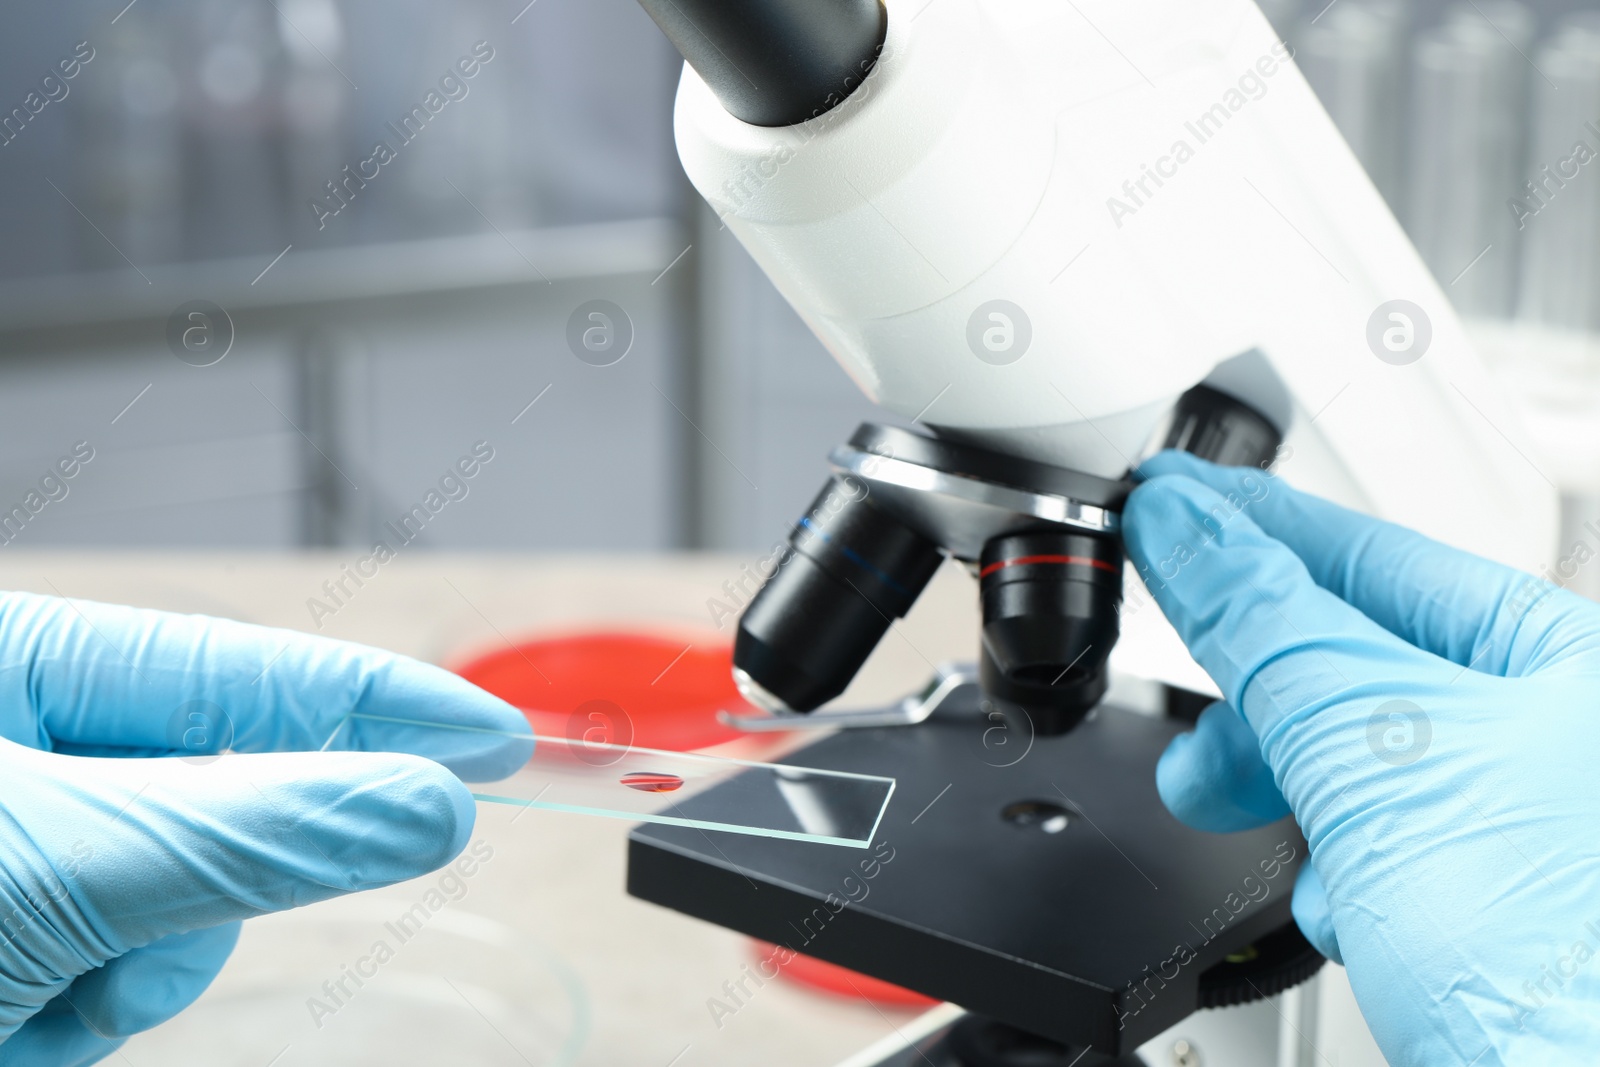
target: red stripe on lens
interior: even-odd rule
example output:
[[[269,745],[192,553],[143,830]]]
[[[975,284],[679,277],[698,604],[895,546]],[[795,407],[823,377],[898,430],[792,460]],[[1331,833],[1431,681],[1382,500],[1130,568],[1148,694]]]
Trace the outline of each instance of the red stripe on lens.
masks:
[[[1089,566],[1116,575],[1121,575],[1121,569],[1112,563],[1097,558],[1054,554],[1041,554],[1012,558],[991,563],[980,570],[979,579],[985,578],[1005,567],[1041,564]]]

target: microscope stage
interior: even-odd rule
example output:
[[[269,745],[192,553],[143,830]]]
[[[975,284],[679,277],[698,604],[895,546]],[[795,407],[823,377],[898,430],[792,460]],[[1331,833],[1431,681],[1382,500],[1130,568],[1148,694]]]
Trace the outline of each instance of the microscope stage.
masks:
[[[959,689],[930,720],[918,726],[843,730],[789,756],[785,763],[896,777],[899,785],[869,849],[787,842],[664,825],[639,826],[630,834],[628,892],[640,898],[901,985],[1040,1035],[1120,1056],[1203,1006],[1250,998],[1228,992],[1228,985],[1274,993],[1269,974],[1250,980],[1251,960],[1275,955],[1267,936],[1291,924],[1289,897],[1307,847],[1291,819],[1242,834],[1210,834],[1184,827],[1164,809],[1155,788],[1155,761],[1182,723],[1107,706],[1065,735],[1032,737],[1027,723],[984,717],[977,688]],[[708,802],[709,792],[681,803],[686,816]]]

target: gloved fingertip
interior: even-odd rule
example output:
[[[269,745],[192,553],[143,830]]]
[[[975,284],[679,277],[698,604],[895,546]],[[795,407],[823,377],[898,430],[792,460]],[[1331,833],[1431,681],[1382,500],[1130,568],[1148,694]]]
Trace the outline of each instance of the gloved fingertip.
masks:
[[[128,946],[151,946],[169,936],[421,877],[457,857],[467,844],[476,820],[475,800],[447,767],[421,756],[382,752],[238,753],[198,767],[179,760],[83,760],[80,772],[122,782],[104,798],[139,796],[138,819],[124,819],[117,836],[96,839],[94,862],[84,864],[72,888]]]
[[[1186,732],[1173,738],[1162,753],[1155,768],[1158,793],[1163,803],[1174,816],[1189,825],[1194,826],[1193,818],[1197,815],[1199,785],[1192,771],[1192,762],[1189,755],[1194,743],[1194,733]]]
[[[350,747],[373,751],[412,752],[440,762],[464,780],[478,782],[497,781],[517,771],[533,754],[533,735],[527,716],[506,701],[439,667],[393,656],[382,663],[354,711],[373,718],[362,720],[344,740]]]
[[[306,847],[296,855],[298,877],[342,891],[366,890],[400,882],[431,872],[456,857],[466,845],[476,820],[476,804],[468,788],[446,767],[424,756],[384,752],[331,752],[308,755],[247,757],[265,769],[255,778],[268,810],[301,812],[295,831]],[[272,908],[308,902],[298,897]]]
[[[1217,492],[1201,481],[1182,473],[1161,473],[1141,482],[1129,495],[1123,509],[1123,532],[1127,550],[1137,564],[1147,564],[1152,557],[1170,550],[1174,534],[1185,534],[1191,523],[1209,516],[1209,511],[1222,501]]]
[[[1157,787],[1164,804],[1181,821],[1194,828],[1216,833],[1253,829],[1284,818],[1291,812],[1260,754],[1255,734],[1231,706],[1219,700],[1202,713],[1194,731],[1173,738],[1157,763]]]
[[[477,808],[476,802],[466,785],[452,775],[448,780],[447,785],[452,812],[453,832],[434,866],[434,870],[452,861],[466,848],[475,827]]]
[[[1208,832],[1223,833],[1246,829],[1255,824],[1240,819],[1233,804],[1223,794],[1224,783],[1205,771],[1205,757],[1199,751],[1194,732],[1174,737],[1158,761],[1156,772],[1158,793],[1167,809],[1181,822],[1192,828]]]
[[[126,1042],[126,1038],[110,1038],[95,1033],[79,1016],[63,1003],[60,1010],[55,1010],[53,1001],[26,1022],[0,1046],[0,1063],[8,1067],[86,1067],[103,1061],[117,1052]]]
[[[1301,931],[1316,949],[1332,962],[1343,965],[1343,960],[1332,918],[1331,909],[1324,887],[1313,865],[1308,860],[1300,869],[1293,891],[1291,902],[1291,912]]]
[[[460,701],[467,714],[484,728],[519,734],[532,733],[527,716],[522,711],[505,700],[483,689],[477,685],[440,668],[433,668],[448,676],[450,694]]]
[[[1175,516],[1179,508],[1183,507],[1180,486],[1186,480],[1174,475],[1162,475],[1144,480],[1133,489],[1124,503],[1122,514],[1122,525],[1124,545],[1129,558],[1141,576],[1145,576],[1155,560],[1159,558],[1171,539],[1171,531],[1176,527]],[[1146,585],[1150,584],[1149,578],[1145,577]]]
[[[1178,475],[1203,480],[1205,473],[1219,469],[1214,464],[1191,453],[1172,449],[1166,449],[1140,463],[1133,473],[1134,479],[1140,482],[1167,475]]]
[[[502,699],[442,668],[405,657],[393,656],[384,658],[355,710],[359,714],[368,714],[515,733],[529,733],[528,721],[520,711]]]
[[[1153,506],[1169,499],[1178,488],[1177,483],[1183,475],[1166,472],[1152,472],[1149,467],[1153,460],[1141,466],[1140,470],[1147,473],[1130,493],[1124,505],[1123,514],[1125,522],[1142,512],[1149,513],[1155,510]]]
[[[439,832],[418,834],[418,850],[412,855],[419,868],[418,875],[430,872],[453,860],[466,846],[475,825],[476,803],[469,789],[447,768],[429,759],[404,755],[390,756],[401,764],[403,778],[404,810],[413,813],[422,827],[435,826]]]

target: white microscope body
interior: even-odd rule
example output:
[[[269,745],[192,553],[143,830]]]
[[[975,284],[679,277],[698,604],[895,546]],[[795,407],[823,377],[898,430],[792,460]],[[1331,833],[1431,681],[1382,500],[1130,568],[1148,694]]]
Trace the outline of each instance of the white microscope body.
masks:
[[[1286,434],[1275,470],[1301,487],[1533,572],[1553,562],[1558,499],[1455,313],[1270,26],[1251,0],[884,0],[888,25],[878,60],[840,103],[795,125],[755,125],[736,118],[694,68],[685,66],[676,104],[677,145],[690,180],[870,399],[961,444],[1117,479],[1159,442],[1176,399],[1202,381],[1247,403]],[[1114,669],[1204,689],[1211,687],[1155,612],[1125,609]],[[1226,1048],[1243,1015],[1201,1013]],[[754,87],[762,71],[738,71]]]
[[[865,393],[888,411],[989,449],[1115,478],[1142,455],[1180,394],[1203,379],[1253,406],[1284,429],[1291,445],[1280,471],[1298,485],[1491,557],[1535,570],[1550,561],[1558,502],[1449,304],[1258,8],[1248,0],[890,0],[882,55],[862,84],[836,107],[795,126],[755,126],[734,118],[692,68],[685,66],[676,106],[677,146],[691,180]]]

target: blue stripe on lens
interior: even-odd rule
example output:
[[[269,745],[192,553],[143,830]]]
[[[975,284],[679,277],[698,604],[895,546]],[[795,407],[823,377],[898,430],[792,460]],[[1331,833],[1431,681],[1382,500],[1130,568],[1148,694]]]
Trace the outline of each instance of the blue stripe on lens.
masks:
[[[809,530],[816,536],[833,546],[850,561],[873,576],[882,583],[904,596],[911,596],[910,592],[893,578],[847,546],[834,541],[829,535],[815,525],[808,516],[803,516],[799,521],[799,525]]]

